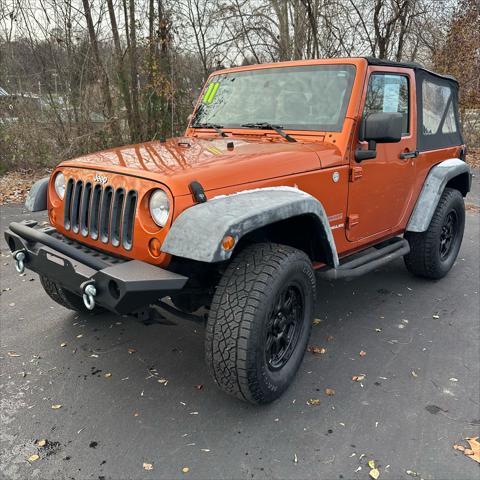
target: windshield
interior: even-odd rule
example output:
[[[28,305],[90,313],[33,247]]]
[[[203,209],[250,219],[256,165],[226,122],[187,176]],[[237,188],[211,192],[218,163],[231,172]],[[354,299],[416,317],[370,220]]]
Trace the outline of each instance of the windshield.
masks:
[[[263,122],[280,126],[286,129],[295,130],[340,131],[342,127],[350,96],[356,68],[352,65],[312,65],[310,66],[282,67],[243,71],[221,74],[212,77],[206,87],[200,104],[193,119],[192,126],[213,125],[224,127],[238,128],[245,124]]]

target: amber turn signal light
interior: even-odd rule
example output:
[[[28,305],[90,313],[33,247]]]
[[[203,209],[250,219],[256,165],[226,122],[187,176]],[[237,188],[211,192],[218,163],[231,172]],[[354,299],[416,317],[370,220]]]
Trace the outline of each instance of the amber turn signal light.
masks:
[[[235,241],[234,237],[228,235],[224,237],[222,241],[222,245],[223,249],[228,251],[232,249],[233,249],[234,245],[235,245]]]
[[[149,250],[153,257],[159,257],[161,253],[161,242],[156,238],[152,238],[149,243]]]

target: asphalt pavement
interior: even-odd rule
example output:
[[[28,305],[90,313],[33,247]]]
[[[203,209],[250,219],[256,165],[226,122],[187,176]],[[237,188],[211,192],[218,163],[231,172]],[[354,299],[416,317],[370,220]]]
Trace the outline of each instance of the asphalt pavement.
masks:
[[[324,354],[307,353],[296,380],[281,399],[268,406],[251,406],[221,393],[208,376],[203,358],[203,327],[172,317],[147,321],[107,314],[91,317],[66,310],[46,297],[36,274],[17,275],[2,235],[9,222],[27,217],[43,220],[42,214],[25,215],[20,204],[1,207],[1,249],[0,398],[1,402],[0,475],[9,479],[164,479],[369,479],[369,461],[373,459],[382,479],[480,479],[480,465],[452,447],[480,434],[479,208],[468,209],[466,231],[458,260],[447,278],[434,282],[414,278],[399,260],[355,281],[331,283],[320,281],[317,313],[310,344],[325,348]],[[40,440],[47,440],[43,448],[34,444]],[[473,198],[478,200],[478,178]],[[326,395],[325,388],[334,390],[334,395]]]

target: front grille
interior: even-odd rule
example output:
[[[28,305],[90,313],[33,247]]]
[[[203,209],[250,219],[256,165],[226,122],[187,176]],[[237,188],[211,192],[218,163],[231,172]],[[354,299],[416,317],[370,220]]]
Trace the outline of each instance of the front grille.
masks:
[[[70,177],[67,183],[65,196],[64,219],[64,226],[66,230],[70,230],[76,234],[80,233],[84,237],[89,237],[94,240],[99,240],[105,244],[109,243],[115,247],[122,245],[126,250],[132,249],[134,224],[137,202],[137,193],[133,190],[126,191],[123,187],[115,189],[110,186],[104,188],[99,184],[93,186],[91,182],[76,181]]]

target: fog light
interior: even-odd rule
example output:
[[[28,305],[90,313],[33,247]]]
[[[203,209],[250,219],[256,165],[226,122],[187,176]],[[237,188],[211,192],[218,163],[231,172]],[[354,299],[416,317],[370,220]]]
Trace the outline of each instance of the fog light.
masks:
[[[233,249],[234,245],[235,245],[235,241],[234,237],[227,235],[229,236],[225,236],[222,241],[222,246],[224,250],[228,251],[232,249]]]
[[[149,243],[149,250],[153,257],[159,257],[161,254],[161,242],[156,238],[152,238]]]

